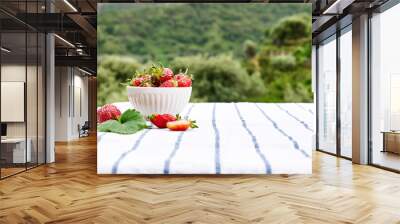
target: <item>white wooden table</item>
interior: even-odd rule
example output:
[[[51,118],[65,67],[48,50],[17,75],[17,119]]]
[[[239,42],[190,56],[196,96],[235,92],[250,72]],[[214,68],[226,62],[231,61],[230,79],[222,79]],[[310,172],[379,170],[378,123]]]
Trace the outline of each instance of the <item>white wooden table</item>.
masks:
[[[173,132],[166,129],[146,129],[131,135],[123,135],[111,133],[98,132],[98,174],[105,174],[307,174],[311,173],[311,165],[313,123],[314,119],[313,104],[303,104],[287,103],[283,104],[267,103],[194,103],[188,105],[181,115],[186,116],[197,121],[199,128],[183,132]],[[129,103],[119,103],[114,104],[123,111],[130,107]]]

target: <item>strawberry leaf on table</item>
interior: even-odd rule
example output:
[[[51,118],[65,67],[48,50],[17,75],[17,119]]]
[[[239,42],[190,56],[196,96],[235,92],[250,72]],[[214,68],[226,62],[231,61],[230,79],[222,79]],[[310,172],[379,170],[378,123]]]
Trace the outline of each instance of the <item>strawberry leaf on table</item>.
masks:
[[[133,109],[129,109],[124,112],[124,114],[123,112],[119,118],[120,123],[124,123],[128,121],[135,120],[140,121],[144,121],[145,123],[145,120],[141,114],[137,110]]]
[[[121,134],[133,134],[139,131],[148,127],[145,120],[141,114],[137,111],[132,109],[128,109],[123,113],[122,114],[118,120],[109,120],[100,124],[98,124],[98,131],[103,132],[111,132]]]

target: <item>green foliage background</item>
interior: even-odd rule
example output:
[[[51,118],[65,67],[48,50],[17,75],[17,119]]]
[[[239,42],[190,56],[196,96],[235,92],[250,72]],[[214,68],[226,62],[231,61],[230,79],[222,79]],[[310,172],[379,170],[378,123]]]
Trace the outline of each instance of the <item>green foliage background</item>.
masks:
[[[132,76],[136,69],[142,69],[153,63],[161,63],[177,71],[189,67],[189,72],[194,75],[192,101],[226,102],[235,101],[288,102],[312,102],[311,83],[311,8],[309,4],[185,4],[181,3],[167,4],[117,4],[102,4],[99,9],[98,20],[98,105],[119,101],[127,101],[125,89],[121,84]]]

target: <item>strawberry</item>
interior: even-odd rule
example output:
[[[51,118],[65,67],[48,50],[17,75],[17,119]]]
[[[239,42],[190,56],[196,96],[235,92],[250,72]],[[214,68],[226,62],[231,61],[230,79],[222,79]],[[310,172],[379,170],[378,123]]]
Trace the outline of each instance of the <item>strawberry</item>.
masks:
[[[141,86],[143,81],[144,81],[144,78],[142,77],[137,77],[133,79],[132,78],[131,85],[134,86]]]
[[[148,72],[152,78],[153,85],[158,86],[159,86],[160,82],[160,77],[164,74],[164,70],[163,66],[159,65],[153,65],[148,69],[147,73]]]
[[[159,128],[164,128],[168,127],[166,126],[168,122],[179,120],[180,118],[179,114],[178,114],[175,116],[174,116],[170,114],[153,114],[149,116],[148,117],[148,118],[153,124]]]
[[[180,73],[176,75],[175,76],[174,78],[177,80],[181,80],[180,79],[188,77],[187,75],[183,73]]]
[[[97,110],[97,122],[100,123],[101,123],[108,120],[113,120],[111,119],[117,120],[121,114],[120,110],[115,106],[110,104],[108,104],[103,106]]]
[[[160,82],[162,83],[173,78],[174,75],[172,70],[169,68],[164,68],[163,70],[163,74],[160,78]]]
[[[144,74],[146,75],[142,75],[140,78],[142,79],[141,85],[139,86],[144,87],[151,87],[153,86],[152,81],[152,76],[148,74]]]
[[[178,87],[190,87],[192,85],[192,81],[191,78],[187,77],[183,77],[185,78],[179,78],[181,79],[177,80],[178,84]]]
[[[162,65],[152,65],[151,67],[142,71],[136,71],[130,83],[131,86],[146,87],[188,87],[192,86],[193,80],[192,76],[187,74],[188,70],[187,68],[185,72],[180,72],[175,76],[173,70]]]
[[[161,87],[176,87],[178,86],[178,82],[176,80],[172,79],[168,80],[164,82],[159,86]]]
[[[144,87],[149,87],[153,86],[152,83],[152,76],[148,74],[144,73],[141,74],[141,73],[136,72],[135,76],[134,77],[131,81],[131,86]]]
[[[176,120],[178,121],[173,121],[169,122],[166,124],[167,128],[168,128],[172,131],[185,131],[189,128],[198,128],[197,124],[196,126],[196,121],[186,120]]]
[[[174,76],[174,79],[177,80],[178,84],[178,87],[190,87],[192,84],[192,76],[187,74],[187,72],[188,70],[186,69],[185,73],[180,72],[180,73]]]

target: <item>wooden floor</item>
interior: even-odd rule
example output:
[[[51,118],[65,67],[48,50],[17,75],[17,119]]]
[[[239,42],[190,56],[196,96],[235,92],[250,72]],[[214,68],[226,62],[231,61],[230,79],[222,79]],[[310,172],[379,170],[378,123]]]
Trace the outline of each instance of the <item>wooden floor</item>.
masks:
[[[175,223],[375,223],[400,223],[400,175],[372,167],[353,165],[347,160],[340,159],[321,153],[314,153],[314,174],[309,176],[300,175],[282,176],[246,175],[224,176],[100,176],[96,175],[96,141],[94,136],[81,141],[57,145],[57,163],[40,167],[4,180],[0,181],[0,223]]]
[[[26,170],[24,166],[23,168],[1,168],[1,173],[2,177],[6,177],[17,173],[22,172]]]

